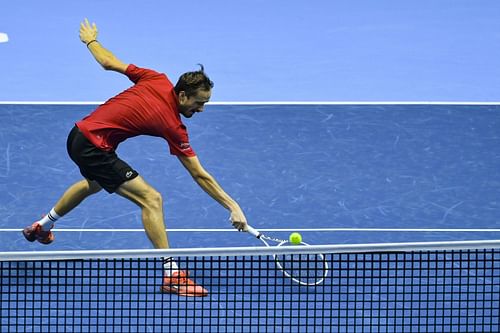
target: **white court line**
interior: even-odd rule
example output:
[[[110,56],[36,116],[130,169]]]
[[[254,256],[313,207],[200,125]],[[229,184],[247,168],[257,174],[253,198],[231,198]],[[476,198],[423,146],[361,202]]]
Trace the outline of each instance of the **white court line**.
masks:
[[[389,228],[299,228],[295,229],[289,228],[280,228],[278,229],[259,229],[259,231],[268,232],[290,232],[294,231],[307,232],[500,232],[500,229],[436,229],[403,228],[397,228],[393,229]],[[77,233],[86,232],[144,232],[144,229],[76,229],[60,228],[62,229],[55,228],[54,231],[61,232],[79,232]],[[237,232],[237,229],[206,229],[197,228],[193,229],[165,229],[169,232]],[[23,229],[10,229],[6,228],[4,229],[0,229],[0,232],[21,232]]]
[[[466,105],[500,105],[500,101],[494,102],[452,101],[252,101],[221,101],[217,102],[210,102],[206,105],[246,105],[250,106],[255,105]],[[0,101],[0,105],[96,105],[103,104],[105,101]]]
[[[254,101],[256,102],[248,101],[230,101],[228,102],[219,102],[207,103],[208,105],[212,104],[213,105],[499,105],[500,102],[482,102],[462,101],[458,102],[446,101]]]

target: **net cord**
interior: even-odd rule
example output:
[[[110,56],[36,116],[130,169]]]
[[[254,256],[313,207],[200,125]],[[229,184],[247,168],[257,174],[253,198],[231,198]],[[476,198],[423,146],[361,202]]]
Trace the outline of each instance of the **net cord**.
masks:
[[[229,257],[240,256],[267,255],[298,254],[356,253],[399,252],[432,251],[438,250],[443,251],[461,250],[492,249],[500,248],[500,240],[475,240],[473,241],[421,242],[357,244],[322,245],[276,247],[233,247],[197,248],[151,249],[94,250],[70,251],[30,251],[0,252],[0,261],[23,261],[46,260],[69,260],[92,259],[106,259],[164,257],[189,257],[212,256],[225,256]]]

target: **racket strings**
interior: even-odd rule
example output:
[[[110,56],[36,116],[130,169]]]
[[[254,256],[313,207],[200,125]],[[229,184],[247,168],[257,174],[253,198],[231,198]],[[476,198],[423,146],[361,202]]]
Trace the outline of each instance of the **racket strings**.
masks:
[[[321,254],[311,255],[313,254],[288,254],[286,255],[275,255],[274,258],[278,268],[282,271],[284,275],[292,279],[293,281],[302,285],[312,286],[322,284],[328,273],[328,267],[325,256]]]

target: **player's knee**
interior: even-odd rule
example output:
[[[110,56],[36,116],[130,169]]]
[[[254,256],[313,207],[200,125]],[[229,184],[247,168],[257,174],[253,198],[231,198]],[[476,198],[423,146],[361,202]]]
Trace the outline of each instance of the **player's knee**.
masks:
[[[162,207],[163,203],[162,195],[158,192],[155,190],[150,190],[147,195],[146,198],[146,205],[153,209],[159,209]]]
[[[102,189],[100,185],[94,181],[91,181],[87,179],[78,182],[73,185],[71,189],[80,195],[86,196],[91,195],[98,192]]]

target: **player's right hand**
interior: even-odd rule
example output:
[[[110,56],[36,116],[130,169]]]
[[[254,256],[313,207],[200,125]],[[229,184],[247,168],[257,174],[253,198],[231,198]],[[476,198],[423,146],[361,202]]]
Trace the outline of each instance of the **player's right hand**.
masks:
[[[247,231],[247,221],[245,216],[243,212],[239,209],[231,212],[230,220],[233,227],[240,231]]]

